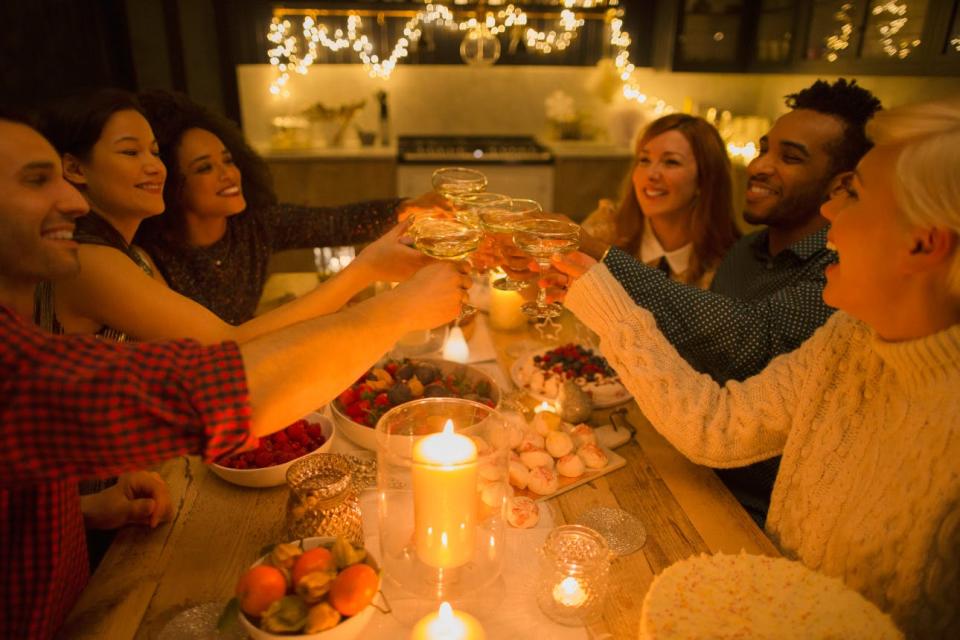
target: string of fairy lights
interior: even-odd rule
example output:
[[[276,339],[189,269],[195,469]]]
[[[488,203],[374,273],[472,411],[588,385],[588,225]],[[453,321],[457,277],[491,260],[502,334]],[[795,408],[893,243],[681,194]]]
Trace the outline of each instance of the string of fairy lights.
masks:
[[[615,69],[623,84],[624,98],[642,103],[652,101],[656,113],[673,110],[663,101],[647,96],[632,78],[635,67],[629,60],[630,35],[622,29],[624,9],[619,6],[619,0],[608,0],[604,3],[593,0],[561,0],[562,7],[552,28],[542,31],[532,27],[527,12],[512,3],[497,9],[488,6],[484,15],[459,21],[445,4],[425,0],[424,6],[415,12],[404,25],[401,35],[385,55],[378,55],[370,37],[363,32],[363,19],[357,12],[347,16],[345,28],[332,28],[308,13],[302,18],[299,35],[294,21],[281,12],[273,17],[266,36],[270,44],[267,52],[270,62],[278,72],[268,91],[275,95],[282,95],[293,73],[304,75],[321,56],[323,47],[331,52],[352,51],[372,78],[388,79],[399,62],[409,55],[410,47],[421,40],[426,27],[432,26],[465,33],[478,33],[495,37],[509,30],[521,29],[527,49],[542,55],[565,51],[576,40],[586,21],[573,10],[580,7],[609,6],[604,18],[608,25]]]
[[[869,12],[883,21],[876,25],[881,50],[888,56],[903,59],[922,43],[919,38],[906,39],[899,36],[909,21],[908,13],[909,9],[908,3],[894,0],[888,0],[881,2],[875,2]],[[844,2],[832,16],[839,25],[837,30],[824,39],[826,50],[825,60],[834,63],[849,46],[854,30],[854,3]]]

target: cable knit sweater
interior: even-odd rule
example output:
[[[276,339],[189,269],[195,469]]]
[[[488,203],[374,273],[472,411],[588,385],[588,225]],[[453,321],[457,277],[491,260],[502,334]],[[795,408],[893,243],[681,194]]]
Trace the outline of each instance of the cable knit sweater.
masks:
[[[784,554],[826,574],[840,578],[891,615],[909,638],[960,638],[960,363],[960,325],[915,341],[891,343],[880,340],[867,325],[839,312],[796,351],[775,358],[763,372],[740,383],[731,381],[722,387],[690,367],[660,333],[650,312],[636,306],[603,264],[598,264],[571,286],[565,305],[601,337],[601,349],[654,426],[678,449],[695,462],[713,467],[741,466],[781,454],[783,458],[774,489],[766,530]]]

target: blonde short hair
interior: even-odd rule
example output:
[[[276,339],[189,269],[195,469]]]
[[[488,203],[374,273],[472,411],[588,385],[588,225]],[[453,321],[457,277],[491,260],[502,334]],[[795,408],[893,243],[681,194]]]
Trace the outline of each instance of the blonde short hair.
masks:
[[[949,98],[897,107],[877,113],[867,126],[868,137],[877,145],[895,145],[902,148],[896,160],[894,179],[894,193],[898,207],[909,223],[922,227],[937,227],[949,229],[960,236],[960,137],[960,94]],[[960,251],[955,251],[949,277],[949,286],[954,293],[960,294]]]

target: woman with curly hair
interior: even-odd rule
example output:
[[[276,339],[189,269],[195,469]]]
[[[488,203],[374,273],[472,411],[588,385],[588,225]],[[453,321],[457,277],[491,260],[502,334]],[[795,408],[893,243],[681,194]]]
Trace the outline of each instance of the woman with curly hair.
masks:
[[[75,238],[79,243],[80,274],[69,280],[43,286],[37,291],[37,322],[55,333],[94,334],[120,341],[191,337],[208,344],[231,339],[241,343],[268,332],[340,309],[351,297],[375,281],[402,281],[432,260],[400,242],[403,226],[396,226],[366,248],[349,266],[304,296],[266,314],[232,325],[195,300],[170,289],[152,257],[132,241],[142,222],[165,211],[164,190],[168,175],[153,132],[135,95],[116,90],[103,90],[65,102],[45,120],[44,132],[62,156],[64,177],[81,191],[92,211],[77,221]],[[217,281],[227,293],[211,295],[230,312],[232,303],[241,304],[240,293],[254,306],[264,274],[253,266],[264,264],[268,256],[266,240],[271,239],[277,214],[243,227],[222,228],[224,250],[210,236],[195,235],[200,245],[208,245],[204,257],[217,272]],[[201,211],[215,222],[225,222],[229,211],[237,209],[239,182],[235,181],[212,193],[205,192],[185,202],[208,203]],[[190,169],[205,177],[204,164],[232,167],[222,152],[190,163]],[[376,236],[379,224],[385,226],[393,213],[367,217],[364,239]],[[198,232],[209,232],[211,226],[199,221]],[[346,226],[330,223],[330,230]],[[181,274],[168,267],[166,273]]]
[[[272,253],[285,249],[369,243],[397,223],[399,211],[430,200],[429,195],[417,201],[377,200],[336,207],[311,207],[277,203],[268,166],[248,144],[234,123],[189,100],[186,96],[163,91],[142,92],[138,97],[159,144],[160,157],[169,171],[164,188],[165,214],[144,221],[133,241],[148,251],[171,288],[197,301],[234,325],[253,318],[267,275],[268,261]]]
[[[601,201],[600,207],[584,221],[582,229],[599,240],[617,246],[646,263],[663,269],[672,279],[704,288],[708,287],[717,264],[740,235],[734,223],[730,166],[724,145],[715,128],[701,118],[684,114],[672,114],[657,119],[646,128],[637,143],[635,158],[625,183],[620,204],[616,207],[609,201]]]

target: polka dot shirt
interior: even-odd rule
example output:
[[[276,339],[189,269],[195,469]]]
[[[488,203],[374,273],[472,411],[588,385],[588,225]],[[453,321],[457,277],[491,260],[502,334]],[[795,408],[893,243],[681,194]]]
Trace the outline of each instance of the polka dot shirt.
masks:
[[[660,330],[690,365],[722,384],[728,380],[743,380],[763,370],[775,356],[795,350],[822,325],[835,310],[824,303],[822,293],[825,283],[824,269],[836,256],[826,246],[827,226],[801,240],[775,256],[769,254],[766,230],[743,237],[733,246],[720,264],[708,292],[670,280],[660,270],[652,268],[615,248],[607,254],[604,263],[634,301],[652,312]],[[739,469],[717,471],[721,478],[762,527],[779,462],[777,458]]]

